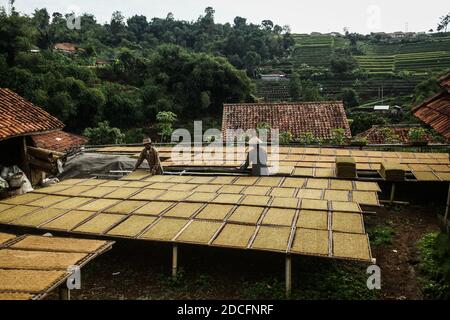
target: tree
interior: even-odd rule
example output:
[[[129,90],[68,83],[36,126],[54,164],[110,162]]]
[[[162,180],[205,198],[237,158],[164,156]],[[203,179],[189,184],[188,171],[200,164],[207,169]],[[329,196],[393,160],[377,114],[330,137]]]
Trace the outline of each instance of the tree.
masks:
[[[354,136],[367,130],[371,128],[375,125],[384,125],[387,123],[386,119],[376,114],[372,113],[355,113],[353,114],[352,115],[352,120],[350,127],[351,127],[352,135]]]
[[[250,51],[245,55],[244,60],[245,67],[249,75],[254,75],[255,68],[261,64],[261,56],[257,53],[253,51]]]
[[[344,105],[344,107],[349,108],[355,107],[359,105],[359,97],[357,93],[354,89],[350,88],[346,88],[342,90],[342,97]]]
[[[156,117],[158,133],[161,137],[162,142],[166,141],[166,138],[171,136],[171,135],[173,131],[173,125],[177,119],[177,115],[175,113],[168,111],[163,111],[158,113]]]
[[[144,37],[147,30],[148,26],[147,18],[145,16],[141,15],[135,15],[130,18],[127,21],[128,30],[132,32],[135,37],[137,41],[142,41]]]
[[[49,32],[50,30],[50,17],[46,9],[36,9],[33,16],[32,21],[36,28],[38,32],[37,43],[38,47],[41,48],[46,49],[50,47],[51,41]]]
[[[17,12],[13,11],[10,16],[7,15],[4,9],[0,8],[0,54],[6,54],[6,60],[9,66],[13,66],[17,55],[21,52],[28,51],[33,43],[36,33],[36,29],[32,28],[27,18],[18,14]]]
[[[266,30],[272,30],[273,26],[274,28],[274,23],[270,20],[263,20],[261,24]]]
[[[418,104],[424,101],[430,97],[434,95],[440,91],[440,86],[438,85],[438,81],[436,77],[432,76],[434,77],[432,77],[421,82],[415,87],[413,97],[413,104]]]
[[[302,88],[301,86],[301,82],[299,74],[297,72],[293,72],[289,80],[289,92],[290,96],[293,101],[297,101],[300,100]]]
[[[302,100],[305,101],[311,102],[316,101],[321,101],[322,99],[319,88],[315,83],[310,80],[307,80],[302,82]]]
[[[234,27],[238,29],[242,28],[242,27],[246,26],[247,22],[247,19],[237,16],[236,18],[235,16],[234,23]]]
[[[125,136],[120,129],[110,127],[108,121],[98,123],[98,127],[92,128],[87,128],[83,131],[83,135],[89,138],[89,143],[93,145],[119,144],[123,143]]]
[[[440,21],[437,27],[437,31],[440,32],[442,31],[447,32],[447,29],[450,22],[450,13],[447,14],[447,15],[440,17]]]
[[[350,72],[354,69],[356,65],[355,61],[348,56],[347,57],[343,56],[339,57],[333,57],[330,61],[330,67],[332,72],[336,74],[346,74]]]

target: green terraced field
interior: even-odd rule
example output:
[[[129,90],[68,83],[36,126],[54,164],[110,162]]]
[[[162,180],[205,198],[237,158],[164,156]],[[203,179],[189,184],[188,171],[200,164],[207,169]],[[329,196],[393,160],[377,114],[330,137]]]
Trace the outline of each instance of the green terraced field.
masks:
[[[305,64],[312,66],[328,66],[333,52],[334,44],[334,37],[327,35],[311,35],[313,36],[296,34],[294,38],[296,42],[296,46],[293,52],[291,59],[294,66],[299,66]]]
[[[391,55],[381,55],[359,56],[355,57],[360,67],[367,70],[371,74],[379,74],[406,71],[417,73],[444,70],[450,66],[450,51],[436,51],[434,52],[420,52]]]

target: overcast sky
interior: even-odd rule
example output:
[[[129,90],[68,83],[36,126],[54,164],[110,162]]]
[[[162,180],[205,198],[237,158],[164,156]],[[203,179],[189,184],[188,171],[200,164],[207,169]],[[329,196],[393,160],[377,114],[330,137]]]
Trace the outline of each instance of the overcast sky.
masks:
[[[99,22],[109,21],[112,12],[118,10],[127,17],[137,14],[142,14],[148,17],[166,17],[168,12],[172,12],[176,19],[195,20],[201,15],[206,7],[211,6],[216,10],[216,22],[232,22],[235,16],[246,17],[251,22],[258,23],[267,18],[280,25],[290,25],[293,32],[300,33],[342,31],[345,26],[350,32],[367,33],[381,31],[389,32],[398,31],[427,31],[431,28],[435,29],[440,17],[450,12],[450,0],[432,0],[422,1],[408,0],[318,0],[305,1],[297,0],[192,0],[58,0],[16,0],[15,6],[17,11],[29,14],[36,8],[46,7],[50,13],[57,11],[63,13],[73,11],[77,13],[93,13]],[[0,0],[0,5],[7,7],[8,0]]]

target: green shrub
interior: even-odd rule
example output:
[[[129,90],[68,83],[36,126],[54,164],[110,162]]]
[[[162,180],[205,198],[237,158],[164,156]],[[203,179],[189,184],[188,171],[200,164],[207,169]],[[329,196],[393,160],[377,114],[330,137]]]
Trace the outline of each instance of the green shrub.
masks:
[[[279,140],[280,144],[288,144],[292,142],[293,140],[293,135],[289,132],[283,132],[279,134]]]
[[[408,131],[408,137],[409,141],[414,142],[425,141],[427,138],[427,131],[423,128],[413,128]]]
[[[395,232],[393,228],[389,226],[376,226],[376,227],[369,229],[368,232],[371,244],[374,246],[383,246],[392,244],[393,238],[395,234]]]
[[[345,142],[345,130],[341,128],[337,128],[332,130],[332,136],[331,143],[334,145],[343,145]]]
[[[368,144],[368,139],[364,137],[356,137],[351,140],[351,144],[357,146],[364,146]]]
[[[419,263],[418,267],[421,274],[420,281],[422,284],[424,292],[427,298],[436,299],[450,299],[450,240],[447,234],[430,233],[425,235],[422,239],[418,241],[417,246],[419,250]]]
[[[82,134],[88,138],[89,138],[89,144],[94,145],[118,144],[123,143],[125,136],[120,129],[110,127],[108,121],[98,123],[98,127],[94,128],[86,128]]]
[[[316,138],[312,132],[308,132],[301,134],[298,140],[299,143],[307,145],[317,144],[318,143],[318,139]]]
[[[399,135],[395,134],[395,132],[390,128],[382,128],[380,131],[384,139],[384,143],[388,143],[390,144],[397,143],[401,142]]]
[[[162,141],[164,141],[169,137],[170,137],[173,131],[173,125],[177,119],[177,115],[175,113],[168,111],[161,111],[156,116],[158,132],[161,136]]]

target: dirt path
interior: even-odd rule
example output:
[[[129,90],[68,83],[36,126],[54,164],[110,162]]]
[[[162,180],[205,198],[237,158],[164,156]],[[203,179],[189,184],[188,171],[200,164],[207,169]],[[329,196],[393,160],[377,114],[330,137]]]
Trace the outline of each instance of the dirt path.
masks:
[[[391,227],[396,231],[391,245],[376,247],[372,248],[374,257],[377,257],[377,264],[381,267],[382,277],[382,286],[381,299],[424,299],[419,282],[418,284],[416,266],[418,262],[418,253],[416,245],[417,241],[422,238],[424,234],[439,230],[435,216],[429,209],[417,206],[409,206],[409,207],[382,209],[378,210],[377,215],[368,219],[373,223],[375,222],[379,224],[390,222]]]

